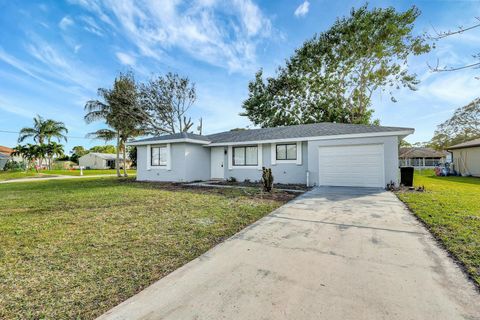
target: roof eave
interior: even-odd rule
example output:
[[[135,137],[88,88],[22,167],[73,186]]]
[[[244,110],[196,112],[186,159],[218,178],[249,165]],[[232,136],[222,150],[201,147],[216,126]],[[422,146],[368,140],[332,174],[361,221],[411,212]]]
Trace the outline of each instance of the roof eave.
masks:
[[[455,147],[455,146],[447,148],[446,150],[448,151],[453,150],[464,149],[469,148],[480,147],[480,144],[477,144],[473,145],[461,146]]]
[[[126,145],[129,146],[136,146],[147,145],[157,144],[178,143],[189,143],[205,145],[212,143],[209,141],[202,140],[187,138],[181,138],[179,139],[171,139],[155,140],[139,141],[135,141],[127,142]]]

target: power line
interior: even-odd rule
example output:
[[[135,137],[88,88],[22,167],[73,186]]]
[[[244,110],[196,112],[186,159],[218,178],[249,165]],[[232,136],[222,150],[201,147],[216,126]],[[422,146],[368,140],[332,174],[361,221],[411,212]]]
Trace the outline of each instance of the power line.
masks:
[[[83,139],[92,140],[96,140],[99,138],[90,138],[84,137],[70,136],[66,136],[67,138],[72,139]],[[0,133],[4,133],[19,134],[20,132],[4,130],[0,130]]]

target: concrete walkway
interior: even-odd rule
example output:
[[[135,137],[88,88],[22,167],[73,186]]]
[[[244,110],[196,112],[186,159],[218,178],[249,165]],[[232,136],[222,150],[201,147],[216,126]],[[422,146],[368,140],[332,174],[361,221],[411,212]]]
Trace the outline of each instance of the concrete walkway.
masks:
[[[480,295],[455,264],[392,193],[373,189],[326,187],[312,190],[280,208],[198,258],[177,270],[103,315],[100,319],[310,319],[480,319]]]

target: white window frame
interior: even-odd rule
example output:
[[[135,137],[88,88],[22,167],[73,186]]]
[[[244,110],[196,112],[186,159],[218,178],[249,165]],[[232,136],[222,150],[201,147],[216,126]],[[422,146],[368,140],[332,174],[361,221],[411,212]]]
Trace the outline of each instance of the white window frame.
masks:
[[[147,170],[166,170],[170,171],[171,169],[171,145],[169,142],[168,144],[158,145],[147,145]],[[166,147],[166,151],[167,157],[166,165],[154,166],[151,165],[151,149],[155,147]]]
[[[279,145],[292,144],[290,143],[283,142],[279,143],[272,143],[271,146],[271,163],[272,165],[281,164],[291,164],[302,165],[302,144],[301,140],[296,142],[297,148],[297,155],[296,160],[278,160],[276,159],[276,155],[277,145]]]
[[[228,168],[229,170],[238,169],[256,169],[261,170],[263,165],[263,153],[262,144],[246,144],[244,145],[237,145],[234,147],[241,147],[256,146],[257,148],[257,163],[258,165],[253,166],[243,165],[239,165],[237,166],[233,165],[233,146],[228,146]]]

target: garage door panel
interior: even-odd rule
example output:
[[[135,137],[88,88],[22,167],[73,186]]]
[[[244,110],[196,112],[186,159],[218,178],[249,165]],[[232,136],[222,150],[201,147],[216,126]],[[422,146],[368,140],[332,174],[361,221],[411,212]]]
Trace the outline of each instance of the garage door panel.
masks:
[[[343,146],[319,147],[319,185],[344,186],[382,187],[384,182],[384,147],[380,144],[371,144],[367,145]]]

